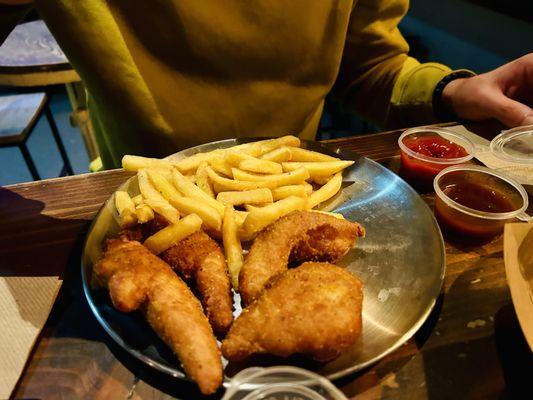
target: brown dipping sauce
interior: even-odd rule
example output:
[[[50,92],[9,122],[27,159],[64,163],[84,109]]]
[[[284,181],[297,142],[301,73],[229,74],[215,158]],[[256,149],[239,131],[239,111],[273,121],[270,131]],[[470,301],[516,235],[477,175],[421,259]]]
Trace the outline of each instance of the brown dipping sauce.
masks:
[[[515,208],[511,201],[503,194],[494,190],[478,184],[461,182],[459,183],[451,184],[441,189],[449,198],[462,205],[479,211],[495,213],[501,213],[514,211]]]
[[[468,215],[458,211],[448,205],[437,196],[435,207],[435,215],[443,232],[448,239],[461,243],[475,245],[486,243],[501,234],[504,224],[509,220],[502,220],[484,219]],[[475,210],[491,213],[504,213],[513,211],[519,208],[505,194],[482,185],[471,182],[459,182],[446,185],[441,189],[449,198],[462,205]]]

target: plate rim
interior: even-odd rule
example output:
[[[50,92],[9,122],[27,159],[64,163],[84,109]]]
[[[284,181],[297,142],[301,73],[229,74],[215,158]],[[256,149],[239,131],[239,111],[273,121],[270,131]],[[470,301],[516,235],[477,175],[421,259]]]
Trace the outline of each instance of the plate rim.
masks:
[[[397,339],[395,343],[387,349],[371,359],[340,371],[323,375],[327,379],[333,381],[353,374],[377,362],[396,350],[414,335],[426,321],[433,310],[443,287],[446,269],[446,253],[445,244],[442,233],[434,215],[429,206],[413,188],[398,175],[377,162],[354,151],[337,146],[332,149],[317,141],[300,139],[304,143],[309,144],[313,147],[318,147],[326,153],[339,155],[347,159],[356,161],[363,160],[388,173],[395,175],[411,193],[416,195],[421,201],[432,219],[439,238],[438,243],[441,249],[442,261],[440,269],[438,290],[430,302],[410,329]],[[140,361],[159,371],[167,374],[175,378],[179,378],[194,383],[194,381],[183,372],[175,367],[171,368],[155,360],[126,344],[123,340],[108,323],[102,315],[92,299],[90,284],[87,279],[86,274],[87,268],[84,259],[89,235],[102,212],[112,198],[116,190],[105,200],[91,221],[84,239],[80,260],[82,284],[85,297],[93,314],[106,333],[125,351]],[[273,138],[267,137],[247,137],[245,138],[233,138],[210,142],[181,150],[164,158],[168,158],[182,153],[191,152],[188,156],[201,152],[196,150],[207,145],[240,144]],[[222,386],[227,388],[231,379],[224,374]],[[117,187],[122,186],[133,177],[129,177]]]
[[[504,254],[503,258],[504,262],[507,285],[509,288],[514,309],[521,329],[525,339],[533,353],[533,326],[528,324],[529,320],[526,316],[530,315],[529,313],[533,311],[533,294],[530,286],[517,268],[512,268],[511,264],[518,264],[517,255],[518,250],[528,234],[529,230],[533,230],[533,227],[522,222],[505,224],[503,237],[504,243]],[[526,232],[520,243],[515,242],[509,231],[512,225],[518,225]],[[512,241],[513,249],[508,242],[506,246],[506,241]]]

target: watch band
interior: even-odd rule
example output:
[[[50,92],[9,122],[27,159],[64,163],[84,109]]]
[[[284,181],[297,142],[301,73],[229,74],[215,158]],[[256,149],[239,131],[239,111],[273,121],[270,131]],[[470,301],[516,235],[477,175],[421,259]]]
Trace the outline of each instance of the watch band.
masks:
[[[435,88],[433,92],[432,100],[433,108],[434,113],[437,118],[442,121],[452,121],[458,118],[452,111],[445,108],[442,102],[442,97],[443,91],[446,85],[452,81],[458,79],[471,77],[477,75],[470,70],[461,69],[463,70],[457,70],[447,75],[439,81]]]

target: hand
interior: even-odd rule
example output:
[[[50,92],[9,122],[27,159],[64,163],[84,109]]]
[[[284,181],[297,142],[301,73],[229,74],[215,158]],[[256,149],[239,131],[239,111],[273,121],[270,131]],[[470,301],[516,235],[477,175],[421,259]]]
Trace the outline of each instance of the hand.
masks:
[[[509,127],[524,125],[533,125],[533,75],[533,53],[524,56],[487,73],[469,78],[454,80],[445,86],[442,96],[443,106],[450,108],[459,118],[475,121],[485,120],[495,118]]]

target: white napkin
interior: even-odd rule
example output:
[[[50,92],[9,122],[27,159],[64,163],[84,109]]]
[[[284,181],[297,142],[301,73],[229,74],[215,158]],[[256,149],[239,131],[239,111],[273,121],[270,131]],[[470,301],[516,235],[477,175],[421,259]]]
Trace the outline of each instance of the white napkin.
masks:
[[[0,400],[9,398],[23,370],[30,352],[48,317],[62,282],[57,276],[38,277],[0,277],[0,325],[2,329],[0,336],[0,352],[1,356],[0,367]]]

